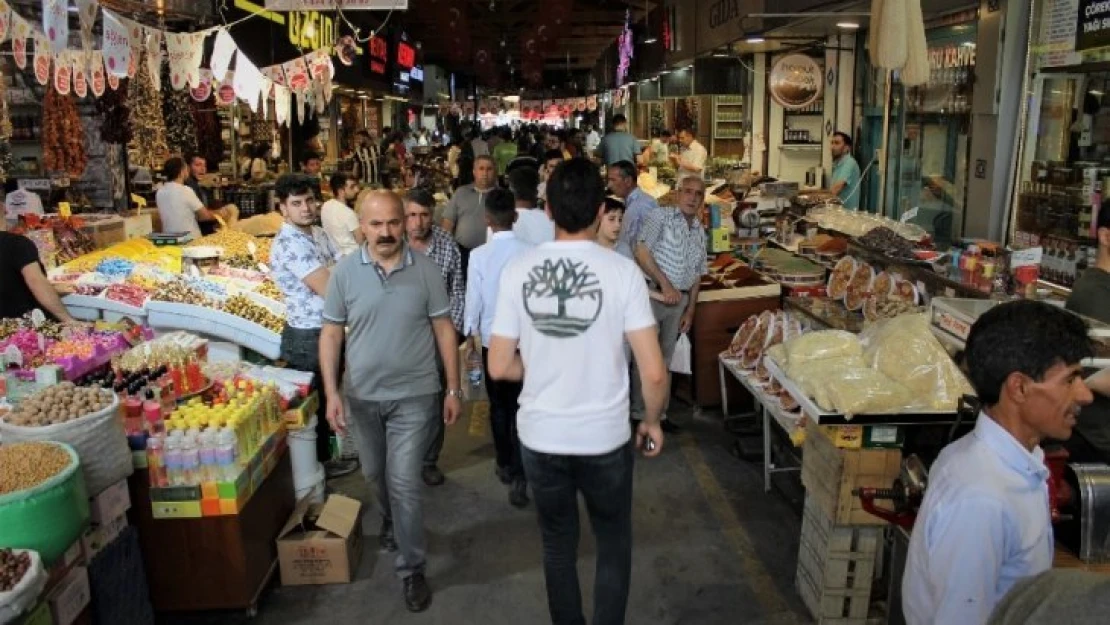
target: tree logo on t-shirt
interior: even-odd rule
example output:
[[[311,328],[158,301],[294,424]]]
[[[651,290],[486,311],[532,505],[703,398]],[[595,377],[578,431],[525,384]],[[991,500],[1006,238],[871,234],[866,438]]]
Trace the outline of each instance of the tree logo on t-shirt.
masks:
[[[565,258],[555,261],[546,258],[543,264],[532,268],[523,287],[524,306],[533,323],[536,330],[545,335],[558,338],[575,337],[587,331],[600,314],[603,299],[597,276],[582,262]]]

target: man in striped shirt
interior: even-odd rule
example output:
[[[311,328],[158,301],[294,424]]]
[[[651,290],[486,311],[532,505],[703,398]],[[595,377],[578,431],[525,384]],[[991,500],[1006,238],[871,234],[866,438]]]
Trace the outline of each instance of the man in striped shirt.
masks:
[[[679,207],[658,208],[648,214],[643,222],[635,250],[635,259],[647,277],[653,312],[657,321],[661,349],[666,363],[670,362],[679,335],[688,332],[693,322],[701,276],[707,272],[706,234],[699,218],[706,192],[705,181],[695,176],[688,176],[678,184]],[[644,400],[638,384],[638,373],[633,368],[632,418],[637,421],[641,419],[644,411]],[[675,432],[679,428],[664,418],[664,431]]]

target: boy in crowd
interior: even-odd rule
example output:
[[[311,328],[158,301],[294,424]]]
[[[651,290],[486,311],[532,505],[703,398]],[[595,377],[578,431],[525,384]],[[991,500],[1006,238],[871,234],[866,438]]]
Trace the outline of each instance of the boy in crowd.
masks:
[[[622,201],[613,197],[606,197],[604,207],[604,214],[601,219],[598,230],[597,243],[607,249],[612,250],[631,260],[633,256],[631,248],[620,237],[625,207]]]

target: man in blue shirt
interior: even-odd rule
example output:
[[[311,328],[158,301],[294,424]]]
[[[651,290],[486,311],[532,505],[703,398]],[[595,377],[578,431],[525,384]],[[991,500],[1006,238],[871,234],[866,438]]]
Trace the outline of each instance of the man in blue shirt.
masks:
[[[839,131],[834,133],[830,143],[830,148],[834,161],[832,169],[830,191],[837,194],[846,209],[858,210],[860,194],[859,184],[861,175],[859,165],[852,155],[853,140],[850,135]]]
[[[637,186],[638,173],[635,165],[629,161],[620,161],[611,165],[607,169],[607,179],[609,192],[624,202],[625,207],[622,228],[620,234],[620,241],[627,249],[634,250],[639,240],[640,230],[646,218],[653,212],[659,208],[657,201]]]
[[[603,162],[607,165],[612,165],[621,161],[637,162],[642,149],[637,138],[627,131],[628,120],[623,114],[616,114],[612,119],[612,129],[601,141],[597,151]]]
[[[1080,361],[1094,354],[1085,324],[1078,316],[1045,303],[1023,300],[997,306],[980,317],[971,330],[966,349],[967,371],[983,407],[973,431],[946,447],[930,469],[929,484],[912,533],[902,587],[904,612],[908,625],[984,625],[995,606],[1016,582],[1052,568],[1054,549],[1043,452],[1038,444],[1045,438],[1068,440],[1081,407],[1093,401],[1091,391],[1084,383]]]

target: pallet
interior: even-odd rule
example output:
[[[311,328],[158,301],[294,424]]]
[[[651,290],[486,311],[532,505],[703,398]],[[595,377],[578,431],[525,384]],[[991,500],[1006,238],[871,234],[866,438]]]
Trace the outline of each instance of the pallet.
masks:
[[[832,522],[842,525],[860,525],[883,526],[886,522],[863,509],[857,496],[852,495],[852,490],[859,487],[889,488],[900,472],[901,449],[840,449],[822,428],[814,428],[806,437],[803,452],[801,481],[807,492],[807,500],[812,499],[814,505]]]
[[[877,561],[883,544],[883,528],[874,526],[853,526],[835,525],[817,506],[815,501],[807,494],[803,519],[796,578],[796,585],[803,601],[819,625],[863,625],[867,623],[870,611],[872,585]]]

